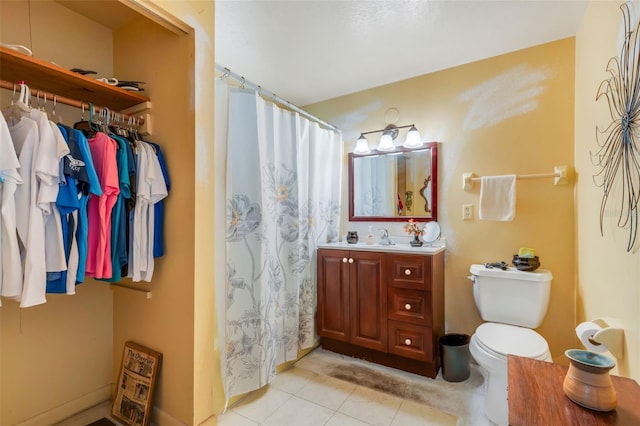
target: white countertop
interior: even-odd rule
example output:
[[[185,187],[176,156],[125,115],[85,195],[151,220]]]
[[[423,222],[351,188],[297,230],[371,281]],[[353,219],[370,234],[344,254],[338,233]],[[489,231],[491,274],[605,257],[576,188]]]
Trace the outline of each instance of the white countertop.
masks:
[[[366,251],[389,252],[397,253],[420,254],[434,254],[445,250],[447,248],[439,241],[438,241],[432,245],[424,245],[421,247],[413,247],[407,242],[399,242],[393,245],[381,245],[378,243],[371,245],[361,242],[354,244],[347,243],[345,240],[341,242],[333,243],[318,244],[317,248],[330,249],[351,250]]]

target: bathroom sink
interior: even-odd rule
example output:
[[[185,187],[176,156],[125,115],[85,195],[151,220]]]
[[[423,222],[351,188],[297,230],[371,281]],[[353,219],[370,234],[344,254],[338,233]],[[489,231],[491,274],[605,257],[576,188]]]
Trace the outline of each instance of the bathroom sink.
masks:
[[[319,244],[317,248],[330,249],[353,250],[403,253],[416,254],[414,253],[429,254],[435,254],[446,249],[443,243],[437,242],[430,246],[424,245],[421,247],[413,247],[407,242],[398,242],[392,245],[382,245],[378,243],[371,245],[364,243],[351,244],[344,241],[343,242]]]

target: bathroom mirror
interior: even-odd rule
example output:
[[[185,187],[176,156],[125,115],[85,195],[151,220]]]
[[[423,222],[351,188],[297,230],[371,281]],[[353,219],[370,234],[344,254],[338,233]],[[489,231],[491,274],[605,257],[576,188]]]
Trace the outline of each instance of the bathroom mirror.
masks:
[[[380,152],[375,150],[368,154],[349,154],[349,221],[405,221],[411,218],[418,221],[435,221],[437,217],[437,142],[430,142],[417,149],[398,148],[391,152]]]

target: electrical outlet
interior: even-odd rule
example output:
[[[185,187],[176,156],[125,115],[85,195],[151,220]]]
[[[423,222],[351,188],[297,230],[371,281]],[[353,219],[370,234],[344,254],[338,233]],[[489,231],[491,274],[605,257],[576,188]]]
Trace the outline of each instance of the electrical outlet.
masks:
[[[471,204],[463,204],[462,208],[463,212],[463,220],[469,220],[473,219],[473,205]]]

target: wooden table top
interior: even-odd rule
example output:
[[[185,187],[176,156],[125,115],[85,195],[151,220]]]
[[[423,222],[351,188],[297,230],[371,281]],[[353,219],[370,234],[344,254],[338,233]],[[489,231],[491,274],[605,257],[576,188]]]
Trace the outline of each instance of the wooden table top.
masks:
[[[610,375],[617,395],[618,403],[616,410],[608,412],[599,412],[585,408],[571,401],[565,394],[563,390],[563,383],[568,367],[561,365],[512,355],[508,355],[508,392],[509,422],[511,426],[579,426],[618,425],[627,426],[640,425],[640,385],[633,379]]]

